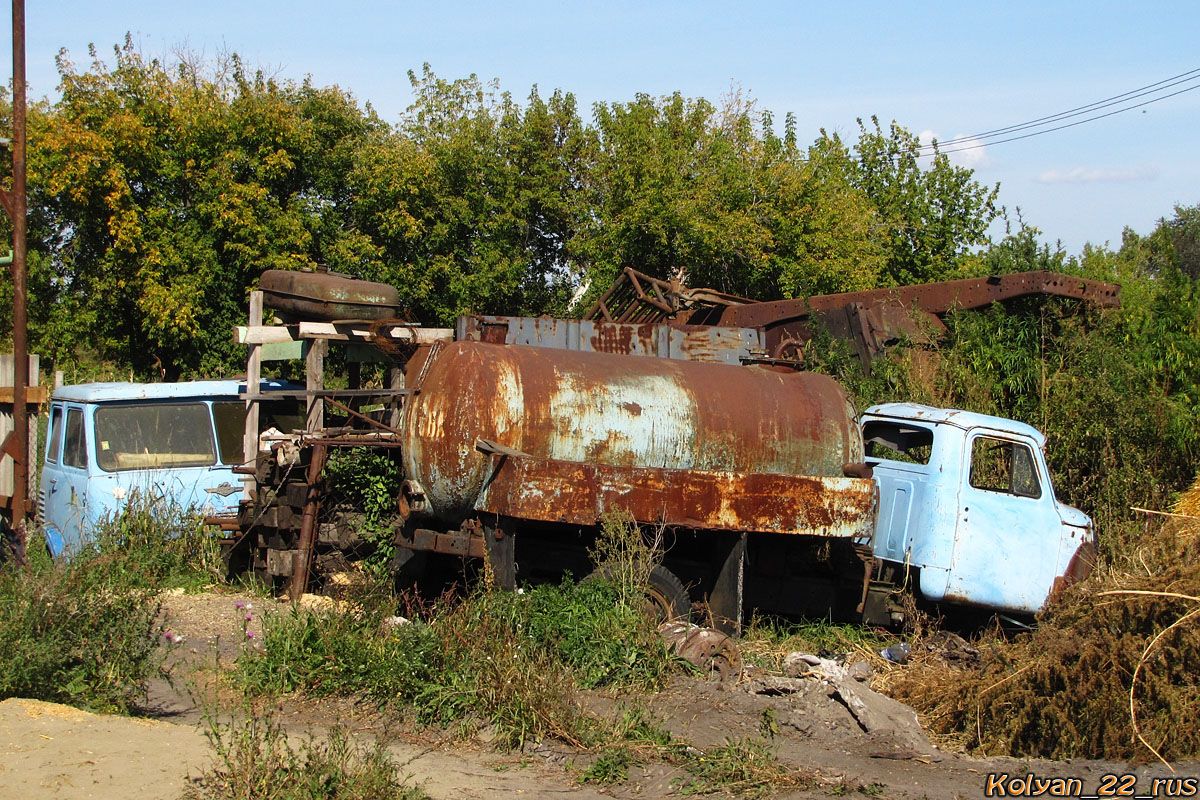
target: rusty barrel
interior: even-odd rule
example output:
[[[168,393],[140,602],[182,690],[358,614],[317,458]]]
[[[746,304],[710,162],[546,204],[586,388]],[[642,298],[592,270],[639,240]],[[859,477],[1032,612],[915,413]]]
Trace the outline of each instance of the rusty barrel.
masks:
[[[438,346],[409,376],[409,387],[415,390],[405,409],[403,458],[406,474],[422,486],[431,516],[451,521],[468,517],[489,476],[493,457],[477,450],[479,438],[540,458],[619,466],[840,477],[845,463],[862,461],[862,444],[853,409],[843,389],[828,376],[765,366],[743,366],[460,341]]]

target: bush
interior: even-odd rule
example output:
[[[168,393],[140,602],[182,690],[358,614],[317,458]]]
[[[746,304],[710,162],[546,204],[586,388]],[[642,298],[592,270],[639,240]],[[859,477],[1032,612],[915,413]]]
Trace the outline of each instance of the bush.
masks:
[[[130,579],[129,565],[119,554],[86,552],[67,562],[52,562],[46,557],[31,557],[29,567],[21,569],[10,563],[0,567],[0,698],[21,697],[63,703],[92,710],[130,712],[144,696],[147,682],[161,664],[160,634],[156,621],[159,609],[156,588]],[[41,541],[32,540],[29,548],[31,553],[44,552]]]

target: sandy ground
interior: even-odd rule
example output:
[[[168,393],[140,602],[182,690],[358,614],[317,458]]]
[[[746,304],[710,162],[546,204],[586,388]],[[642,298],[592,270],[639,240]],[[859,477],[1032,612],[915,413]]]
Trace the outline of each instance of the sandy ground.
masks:
[[[682,678],[646,702],[669,730],[702,750],[747,737],[760,737],[765,709],[779,724],[773,743],[782,762],[818,775],[815,786],[784,797],[807,798],[845,794],[894,798],[982,798],[988,773],[1081,778],[1090,792],[1105,773],[1136,774],[1145,786],[1149,776],[1167,776],[1166,767],[1151,768],[1096,762],[1057,762],[1003,759],[980,760],[899,739],[886,729],[867,730],[860,719],[820,681],[809,681],[796,691],[751,693],[747,682],[731,686]],[[210,764],[211,750],[203,732],[201,716],[186,689],[162,681],[152,686],[148,719],[95,715],[61,706],[14,698],[0,703],[0,797],[27,800],[91,798],[175,799]],[[629,780],[612,787],[580,785],[575,776],[596,756],[553,743],[521,753],[499,753],[478,742],[455,741],[447,733],[396,722],[347,701],[292,702],[282,709],[280,718],[289,735],[321,737],[332,725],[343,725],[364,745],[382,738],[411,784],[420,784],[432,798],[629,798],[687,797],[682,771],[660,764],[631,768]],[[177,674],[192,666],[226,661],[254,642],[245,632],[260,635],[259,616],[277,606],[271,601],[220,592],[167,597],[165,625],[181,641],[172,656]],[[584,698],[593,711],[612,711],[621,702],[600,693]],[[1176,765],[1180,775],[1200,775],[1197,765]]]

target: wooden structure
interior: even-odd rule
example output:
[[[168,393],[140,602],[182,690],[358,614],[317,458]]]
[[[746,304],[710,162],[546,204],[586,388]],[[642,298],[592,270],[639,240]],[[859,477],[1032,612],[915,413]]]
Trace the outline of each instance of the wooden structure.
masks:
[[[0,355],[0,440],[6,457],[0,458],[0,501],[7,510],[11,511],[14,492],[13,480],[15,452],[10,452],[16,445],[13,404],[14,382],[14,356],[10,354]],[[26,469],[27,489],[26,497],[36,497],[37,470],[33,468],[37,463],[38,418],[39,408],[48,398],[49,394],[46,387],[38,385],[39,355],[29,355],[28,360],[28,373],[30,384],[27,389],[26,421],[27,439]]]

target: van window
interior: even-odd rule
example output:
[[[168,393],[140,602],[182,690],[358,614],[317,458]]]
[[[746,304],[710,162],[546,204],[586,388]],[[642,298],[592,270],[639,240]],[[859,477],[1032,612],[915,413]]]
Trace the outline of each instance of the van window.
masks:
[[[975,488],[1033,498],[1040,498],[1041,491],[1032,451],[1027,445],[981,436],[973,439],[970,472],[970,485]]]
[[[49,441],[45,460],[49,463],[58,463],[62,440],[62,425],[63,421],[62,406],[57,404],[51,406],[51,417],[49,427],[50,430]]]
[[[863,435],[865,446],[865,454],[868,459],[882,459],[927,465],[931,457],[933,440],[933,432],[926,428],[907,424],[879,421],[871,421],[864,426]]]
[[[68,408],[66,419],[66,433],[65,446],[63,454],[63,465],[86,469],[88,465],[86,443],[84,435],[83,416],[82,408]]]
[[[109,472],[130,469],[165,468],[213,465],[215,461],[211,416],[207,405],[200,402],[158,403],[102,406],[95,411],[95,434],[98,465]]]

